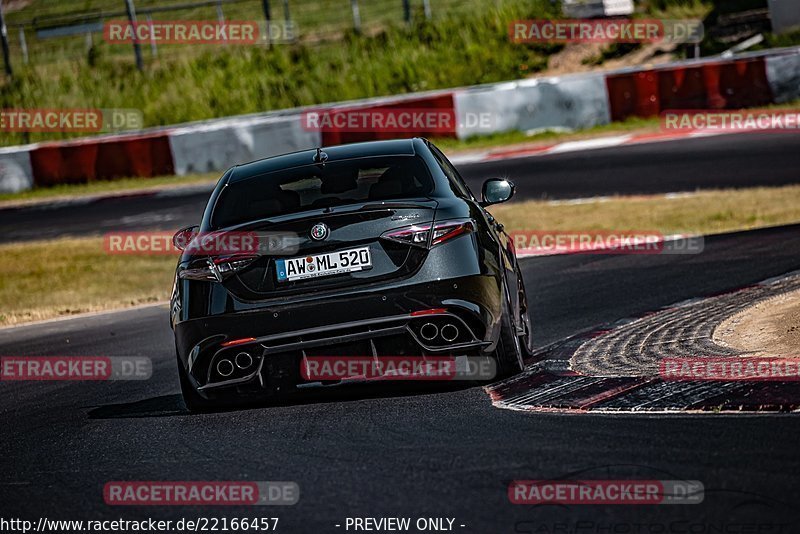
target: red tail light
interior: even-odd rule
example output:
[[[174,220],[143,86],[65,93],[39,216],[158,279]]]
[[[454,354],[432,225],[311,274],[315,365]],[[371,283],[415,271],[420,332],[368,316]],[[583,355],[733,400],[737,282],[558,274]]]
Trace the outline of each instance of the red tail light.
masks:
[[[464,221],[447,221],[435,224],[433,231],[431,246],[434,246],[461,235],[467,233],[474,231],[474,223],[470,220],[466,220]]]
[[[460,235],[474,231],[475,227],[472,220],[453,220],[412,226],[386,232],[380,237],[387,239],[410,245],[419,246],[425,248],[430,248]]]
[[[209,257],[194,261],[190,266],[179,273],[179,277],[183,279],[214,281],[220,282],[231,275],[246,268],[260,257],[256,255],[238,255],[236,256],[227,256]]]

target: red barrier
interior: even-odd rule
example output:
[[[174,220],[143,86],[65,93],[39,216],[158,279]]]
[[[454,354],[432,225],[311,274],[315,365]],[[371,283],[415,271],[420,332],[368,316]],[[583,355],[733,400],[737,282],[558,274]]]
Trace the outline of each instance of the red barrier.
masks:
[[[727,63],[720,66],[720,87],[724,91],[727,109],[764,106],[776,102],[766,73],[766,59],[762,58],[738,61],[733,63]]]
[[[168,137],[164,132],[150,135],[116,137],[105,139],[43,144],[34,149],[30,155],[35,187],[61,184],[87,183],[96,180],[108,180],[125,177],[148,177],[174,174],[174,167]]]
[[[456,137],[456,124],[453,120],[453,127],[444,132],[440,129],[433,131],[384,131],[380,132],[322,131],[322,145],[327,146],[359,142],[403,138],[417,136]],[[447,93],[434,96],[403,100],[399,102],[382,103],[365,106],[355,106],[351,108],[335,108],[337,112],[352,110],[362,112],[372,110],[408,110],[431,109],[446,112],[455,117],[455,107],[452,93]]]
[[[631,73],[608,76],[606,78],[611,116],[611,121],[620,121],[630,116],[644,117],[657,115],[660,111],[659,101],[658,76],[654,71],[644,71]]]
[[[735,109],[762,106],[771,103],[773,99],[766,75],[766,70],[763,58],[725,62],[710,63],[694,67],[668,69],[660,72],[661,110],[672,109]]]
[[[748,59],[709,63],[686,67],[671,67],[658,70],[611,75],[606,78],[612,121],[621,121],[631,116],[646,117],[655,116],[667,109],[733,109],[762,106],[774,102],[766,74],[765,62],[763,58]]]
[[[718,109],[720,103],[718,99],[709,99],[708,92],[710,87],[712,93],[718,93],[718,76],[718,65],[714,64],[688,68],[680,67],[658,71],[659,112],[668,109]]]

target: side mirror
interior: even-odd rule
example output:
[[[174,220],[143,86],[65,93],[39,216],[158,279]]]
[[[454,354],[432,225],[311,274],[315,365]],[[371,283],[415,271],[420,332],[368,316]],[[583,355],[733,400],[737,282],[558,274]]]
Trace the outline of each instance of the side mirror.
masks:
[[[178,250],[183,251],[189,244],[199,233],[199,226],[195,225],[180,229],[173,237],[173,244]]]
[[[511,181],[500,178],[493,178],[485,181],[482,187],[482,206],[487,206],[508,201],[514,195],[515,189],[515,185]]]

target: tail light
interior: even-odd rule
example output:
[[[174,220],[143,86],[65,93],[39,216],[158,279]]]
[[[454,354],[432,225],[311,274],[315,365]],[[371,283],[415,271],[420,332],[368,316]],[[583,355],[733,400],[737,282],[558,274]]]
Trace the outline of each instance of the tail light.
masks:
[[[194,261],[185,269],[179,272],[179,277],[184,279],[221,282],[228,277],[239,271],[243,270],[259,258],[257,255],[240,255],[236,256],[223,256],[202,258]]]
[[[438,222],[412,226],[389,231],[382,234],[381,238],[399,242],[405,244],[428,248],[438,245],[460,235],[474,231],[475,227],[472,220],[466,219],[464,220],[455,220]]]

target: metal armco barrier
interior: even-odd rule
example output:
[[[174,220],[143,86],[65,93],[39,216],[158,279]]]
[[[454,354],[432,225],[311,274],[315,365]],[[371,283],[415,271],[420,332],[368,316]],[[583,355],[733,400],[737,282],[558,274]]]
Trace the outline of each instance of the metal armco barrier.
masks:
[[[28,147],[10,147],[0,149],[0,192],[14,193],[31,189],[33,186],[33,174]]]
[[[780,104],[789,102],[800,99],[800,50],[795,50],[794,53],[776,56],[766,56],[765,61],[767,78],[773,94],[774,102]]]
[[[459,138],[511,131],[526,131],[553,128],[581,129],[608,123],[610,119],[607,95],[603,73],[552,78],[531,79],[460,90],[455,93],[455,108],[458,124],[457,134]]]
[[[319,133],[302,130],[297,114],[284,117],[262,117],[247,119],[216,121],[206,124],[174,129],[169,132],[169,143],[171,150],[176,174],[181,175],[199,172],[213,172],[222,170],[237,164],[261,158],[320,146],[321,140]]]
[[[322,111],[337,113],[358,112],[368,112],[373,111],[380,114],[383,110],[421,110],[428,109],[452,113],[454,108],[453,93],[447,92],[423,97],[415,97],[405,98],[401,101],[380,101],[364,106],[335,106]],[[393,139],[401,137],[422,136],[456,137],[456,128],[454,123],[447,131],[415,131],[406,133],[393,131],[370,131],[366,132],[346,131],[322,131],[322,142],[323,146],[378,140]]]
[[[614,74],[606,77],[612,120],[620,121],[632,116],[643,117],[655,116],[667,109],[733,109],[762,106],[773,102],[774,98],[767,76],[764,58],[759,57],[724,62],[708,62],[697,65],[683,66],[674,66],[648,71]]]
[[[95,180],[107,180],[132,176],[149,177],[174,174],[174,165],[167,135],[163,133],[132,136],[121,136],[98,140],[84,140],[60,143],[46,143],[36,146],[30,153],[34,186],[47,186],[59,184],[85,183]]]

